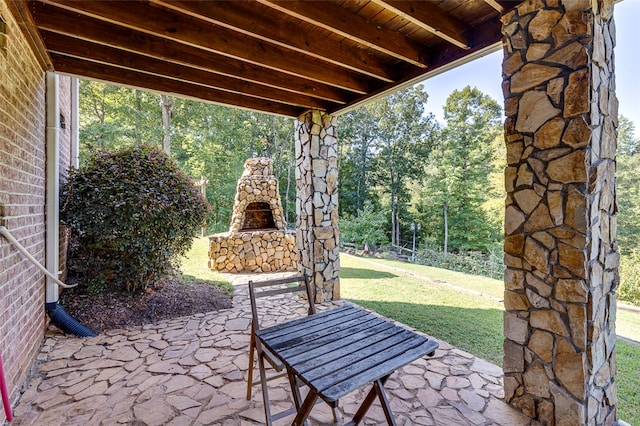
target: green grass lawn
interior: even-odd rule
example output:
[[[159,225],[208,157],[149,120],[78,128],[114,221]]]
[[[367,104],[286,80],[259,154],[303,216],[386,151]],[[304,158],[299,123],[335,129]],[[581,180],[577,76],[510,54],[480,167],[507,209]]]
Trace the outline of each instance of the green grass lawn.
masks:
[[[384,270],[423,281],[430,282],[445,282],[454,286],[469,290],[472,294],[476,292],[502,300],[504,289],[504,282],[486,277],[477,276],[459,272],[416,264],[382,259],[370,259],[358,258],[364,266],[367,262],[375,262],[371,265],[378,265],[378,268],[383,267],[387,267]],[[616,330],[618,335],[640,342],[640,313],[626,310],[617,309]],[[348,256],[344,255],[341,258],[342,264]]]
[[[457,347],[496,363],[501,363],[502,351],[502,305],[496,301],[480,296],[453,291],[449,288],[431,284],[400,273],[389,272],[387,268],[376,268],[375,264],[364,262],[357,258],[348,256],[341,256],[341,297],[352,301],[429,334],[448,342]],[[468,324],[473,324],[473,333],[469,333]]]
[[[401,262],[373,259],[365,259],[341,254],[341,296],[352,301],[445,341],[461,349],[499,365],[502,365],[503,323],[503,304],[498,300],[502,298],[503,283],[492,279],[430,267]],[[618,417],[633,425],[640,425],[640,345],[617,339],[617,351]],[[638,340],[640,314],[618,310],[617,330],[627,330],[630,337]],[[480,296],[478,292],[492,297]],[[448,284],[437,284],[444,281]]]
[[[180,269],[184,278],[206,283],[223,288],[230,296],[233,292],[233,287],[228,280],[223,277],[219,273],[209,270],[208,265],[208,237],[195,238],[192,247],[185,257],[181,259],[181,264]]]
[[[447,270],[408,263],[375,259],[367,259],[341,254],[341,297],[347,299],[443,340],[459,348],[498,365],[502,365],[503,323],[503,306],[501,302],[504,288],[502,281]],[[617,339],[617,351],[618,417],[633,425],[640,425],[640,345]],[[191,250],[183,260],[181,269],[185,277],[231,288],[224,277],[208,269],[208,238],[197,238]],[[618,310],[616,325],[618,333],[640,341],[640,314],[626,311]]]

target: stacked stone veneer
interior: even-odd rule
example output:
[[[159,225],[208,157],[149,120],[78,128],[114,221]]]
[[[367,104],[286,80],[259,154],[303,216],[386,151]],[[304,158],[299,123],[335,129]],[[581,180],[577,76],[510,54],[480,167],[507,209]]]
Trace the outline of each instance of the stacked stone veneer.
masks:
[[[316,303],[340,298],[339,271],[338,191],[338,174],[336,118],[321,111],[313,110],[302,115],[295,121],[296,151],[297,213],[298,218],[296,239],[301,258],[300,269],[311,277],[315,285]]]
[[[245,162],[243,174],[238,182],[229,232],[216,234],[209,237],[210,244],[209,251],[209,268],[214,270],[235,273],[243,271],[258,272],[293,271],[297,270],[298,256],[294,235],[286,230],[286,223],[283,212],[280,198],[278,181],[273,174],[272,164],[270,158],[252,158]],[[253,203],[264,203],[269,205],[275,229],[253,230],[246,230],[245,218],[247,207]]]
[[[598,0],[530,0],[502,16],[505,51],[503,67],[506,118],[505,129],[508,163],[505,174],[507,195],[505,225],[505,339],[504,346],[505,398],[510,403],[544,424],[569,425],[609,425],[615,422],[616,406],[615,365],[615,322],[618,256],[615,239],[615,165],[617,106],[614,90],[613,49],[614,45],[613,2]]]

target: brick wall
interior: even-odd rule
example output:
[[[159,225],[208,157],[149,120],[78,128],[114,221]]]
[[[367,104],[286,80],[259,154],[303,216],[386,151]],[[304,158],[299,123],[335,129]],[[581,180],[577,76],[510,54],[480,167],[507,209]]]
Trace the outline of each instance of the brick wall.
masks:
[[[7,25],[8,42],[6,49],[0,49],[0,213],[3,219],[3,224],[38,261],[45,263],[45,74],[35,57],[4,0],[0,0],[0,15]],[[45,277],[5,240],[0,236],[0,346],[9,393],[14,402],[42,343],[46,322],[44,309],[45,293]],[[4,411],[0,409],[0,424],[5,418]]]

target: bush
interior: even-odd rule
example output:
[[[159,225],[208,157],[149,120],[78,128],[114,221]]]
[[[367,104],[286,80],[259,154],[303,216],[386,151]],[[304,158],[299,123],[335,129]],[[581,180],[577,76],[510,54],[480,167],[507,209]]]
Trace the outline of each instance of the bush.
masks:
[[[144,145],[120,150],[104,150],[92,154],[80,169],[71,171],[69,178],[61,193],[61,218],[72,231],[69,258],[69,269],[84,276],[86,283],[94,290],[99,290],[108,283],[132,291],[149,287],[176,266],[179,256],[184,255],[191,246],[193,238],[203,223],[208,212],[207,204],[193,184],[191,180],[165,152],[153,147]]]
[[[435,250],[427,248],[417,252],[417,262],[424,265],[477,275],[483,276],[499,280],[503,279],[505,268],[502,257],[502,251],[496,251],[492,250],[487,254],[477,252],[445,253],[439,250]]]
[[[382,211],[375,212],[370,203],[366,203],[363,209],[358,211],[358,217],[347,214],[340,218],[340,224],[341,240],[350,243],[354,243],[360,250],[366,244],[374,246],[387,243],[388,239],[384,231],[387,223],[386,213]]]

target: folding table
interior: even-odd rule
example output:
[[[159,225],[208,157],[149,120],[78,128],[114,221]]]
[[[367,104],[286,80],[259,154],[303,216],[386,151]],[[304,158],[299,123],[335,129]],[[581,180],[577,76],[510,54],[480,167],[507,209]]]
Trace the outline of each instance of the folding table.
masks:
[[[370,383],[374,384],[349,425],[359,423],[378,396],[388,424],[396,425],[384,388],[384,383],[395,370],[425,355],[433,355],[439,344],[428,337],[421,335],[352,304],[347,304],[340,307],[256,331],[256,337],[286,366],[297,412],[293,425],[302,425],[319,397],[329,404],[336,414],[338,399]],[[309,387],[309,392],[302,403],[296,377]]]

